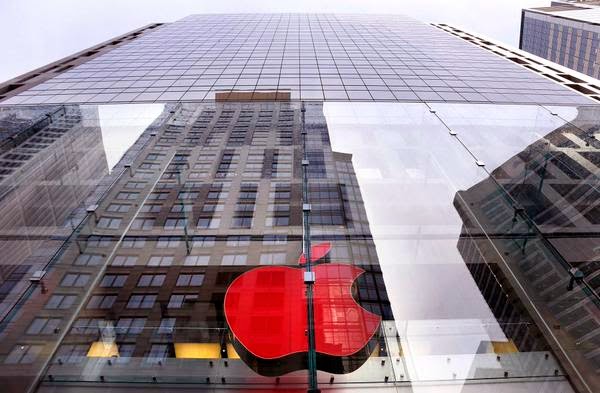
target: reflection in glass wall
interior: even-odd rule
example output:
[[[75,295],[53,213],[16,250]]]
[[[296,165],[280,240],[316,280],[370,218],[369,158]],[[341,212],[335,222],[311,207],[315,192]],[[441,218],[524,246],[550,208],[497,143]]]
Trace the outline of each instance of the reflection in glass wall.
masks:
[[[0,327],[0,378],[10,393],[35,385],[40,392],[72,388],[91,391],[114,383],[124,390],[131,386],[186,384],[193,387],[248,388],[289,391],[307,389],[307,342],[305,257],[302,253],[309,229],[314,272],[317,366],[320,386],[343,389],[441,389],[469,392],[485,387],[495,391],[583,391],[596,385],[598,312],[594,240],[596,115],[593,109],[455,104],[248,102],[218,102],[194,104],[48,107],[46,112],[7,112],[13,138],[0,158],[7,168],[3,177],[19,197],[1,200],[4,255],[11,255],[2,273],[5,309]],[[19,118],[28,122],[19,129]]]

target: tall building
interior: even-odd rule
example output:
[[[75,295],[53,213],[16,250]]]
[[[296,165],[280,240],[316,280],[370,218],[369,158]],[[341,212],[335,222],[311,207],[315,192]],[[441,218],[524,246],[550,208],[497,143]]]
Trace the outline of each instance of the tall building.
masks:
[[[598,79],[600,75],[600,63],[598,50],[599,36],[600,31],[598,27],[600,16],[599,2],[591,0],[575,1],[564,0],[566,1],[552,1],[550,6],[525,9],[522,12],[520,42],[519,47],[523,50],[553,62]]]
[[[193,15],[173,23],[149,26],[0,85],[0,176],[15,197],[0,200],[3,253],[1,274],[0,379],[6,392],[47,392],[157,389],[183,391],[211,390],[306,391],[316,381],[321,389],[402,391],[415,389],[478,391],[594,392],[598,386],[596,343],[599,319],[594,214],[599,96],[584,82],[560,82],[545,69],[533,67],[525,56],[445,25],[428,25],[400,16],[314,14]]]

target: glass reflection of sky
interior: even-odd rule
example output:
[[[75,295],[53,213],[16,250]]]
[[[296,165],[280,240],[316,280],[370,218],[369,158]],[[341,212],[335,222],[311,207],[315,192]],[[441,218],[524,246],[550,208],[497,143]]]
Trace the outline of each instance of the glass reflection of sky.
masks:
[[[395,317],[412,380],[429,380],[451,378],[465,378],[475,367],[500,368],[485,356],[475,355],[483,342],[507,340],[460,255],[457,245],[463,222],[453,204],[457,191],[466,190],[487,178],[488,174],[475,164],[475,158],[484,159],[490,172],[535,141],[565,123],[540,106],[520,106],[437,104],[433,108],[446,124],[461,134],[475,157],[450,134],[445,126],[425,104],[367,103],[326,103],[324,107],[333,150],[351,154]],[[566,111],[565,115],[576,116],[577,110]]]
[[[99,122],[109,170],[110,172],[126,152],[133,145],[140,135],[164,110],[164,104],[122,104],[120,105],[103,105],[97,106]]]

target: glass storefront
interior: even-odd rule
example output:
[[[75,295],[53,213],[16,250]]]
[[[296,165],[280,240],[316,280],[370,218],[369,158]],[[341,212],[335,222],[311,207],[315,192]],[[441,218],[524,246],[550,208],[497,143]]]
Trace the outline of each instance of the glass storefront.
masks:
[[[485,104],[259,101],[223,102],[134,105],[62,105],[0,108],[0,379],[7,392],[162,388],[306,391],[310,333],[314,331],[317,378],[321,389],[444,392],[498,391],[593,392],[600,388],[600,299],[598,170],[600,163],[599,108]]]

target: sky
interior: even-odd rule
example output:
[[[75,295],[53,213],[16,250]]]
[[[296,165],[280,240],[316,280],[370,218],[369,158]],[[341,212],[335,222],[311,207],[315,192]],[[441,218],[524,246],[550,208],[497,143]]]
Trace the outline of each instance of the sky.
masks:
[[[193,13],[307,12],[366,13],[404,14],[425,22],[445,23],[466,29],[517,47],[519,35],[521,8],[550,5],[550,0],[300,0],[96,0],[0,0],[0,82],[5,81],[94,45],[148,24],[156,22],[171,22]]]

